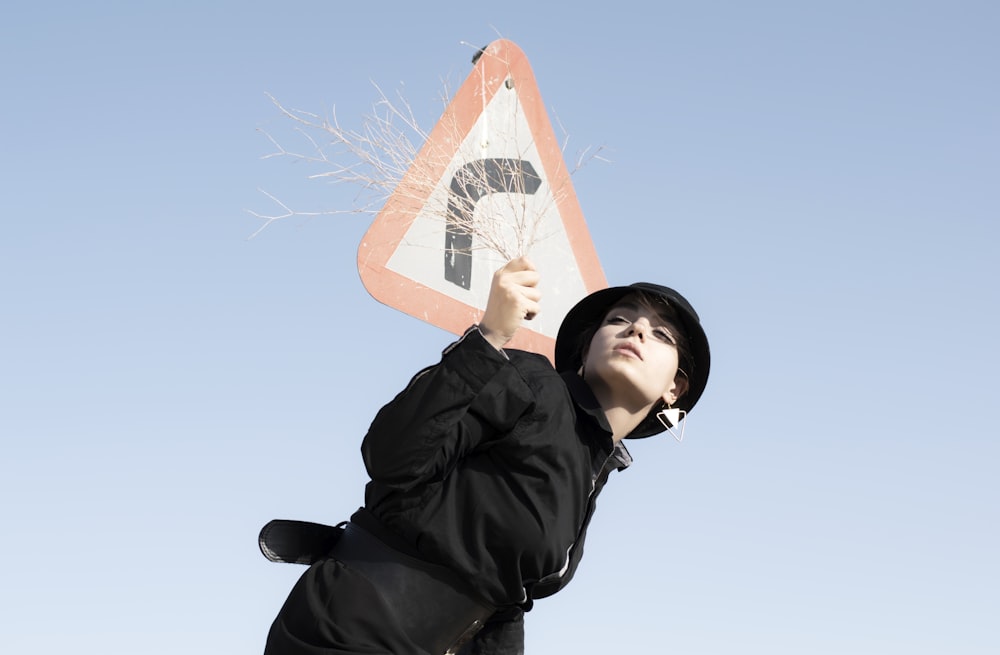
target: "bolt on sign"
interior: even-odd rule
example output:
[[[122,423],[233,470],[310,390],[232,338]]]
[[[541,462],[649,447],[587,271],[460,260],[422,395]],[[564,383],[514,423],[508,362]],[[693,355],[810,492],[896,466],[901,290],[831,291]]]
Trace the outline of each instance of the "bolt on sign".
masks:
[[[474,66],[362,240],[358,254],[359,274],[367,290],[378,301],[458,335],[482,317],[494,271],[512,258],[526,254],[541,273],[542,312],[523,326],[509,346],[534,351],[552,358],[555,337],[562,318],[580,298],[607,285],[564,161],[531,69],[523,52],[509,40],[496,40],[475,57]]]

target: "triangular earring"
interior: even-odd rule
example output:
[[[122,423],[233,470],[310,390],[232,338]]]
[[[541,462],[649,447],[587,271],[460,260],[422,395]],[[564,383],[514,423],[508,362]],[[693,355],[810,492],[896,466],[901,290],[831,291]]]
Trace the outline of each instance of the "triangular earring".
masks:
[[[664,426],[667,432],[671,434],[678,442],[682,442],[684,434],[686,411],[678,408],[672,408],[668,406],[667,408],[662,410],[655,415]],[[679,430],[676,428],[679,424]]]

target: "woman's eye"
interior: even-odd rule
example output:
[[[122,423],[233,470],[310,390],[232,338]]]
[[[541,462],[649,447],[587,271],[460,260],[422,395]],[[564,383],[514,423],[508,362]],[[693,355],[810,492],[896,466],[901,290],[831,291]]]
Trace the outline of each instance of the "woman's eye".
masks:
[[[611,324],[622,325],[630,323],[627,319],[621,316],[612,316],[607,319],[607,323]]]
[[[671,333],[665,329],[661,328],[653,329],[653,333],[656,338],[667,343],[676,345],[676,341]]]

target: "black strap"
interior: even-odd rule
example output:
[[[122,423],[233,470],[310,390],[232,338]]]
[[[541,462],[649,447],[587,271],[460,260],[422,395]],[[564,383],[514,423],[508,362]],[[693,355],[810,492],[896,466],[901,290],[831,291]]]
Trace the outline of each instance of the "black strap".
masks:
[[[277,519],[269,522],[261,530],[258,539],[258,544],[263,554],[269,561],[310,565],[320,559],[329,555],[330,551],[342,533],[341,527],[301,521]]]

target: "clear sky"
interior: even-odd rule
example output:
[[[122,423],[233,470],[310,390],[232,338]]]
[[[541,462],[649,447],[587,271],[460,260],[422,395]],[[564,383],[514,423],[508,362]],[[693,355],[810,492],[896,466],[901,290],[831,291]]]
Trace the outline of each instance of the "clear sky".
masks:
[[[358,446],[374,413],[450,341],[450,335],[372,300],[358,278],[355,257],[367,216],[288,219],[249,239],[260,224],[246,210],[271,211],[262,187],[308,210],[349,208],[356,190],[307,180],[310,168],[263,158],[270,146],[257,130],[289,129],[267,98],[358,124],[376,96],[371,82],[403,92],[428,128],[437,119],[444,80],[454,89],[470,71],[470,48],[504,36],[525,50],[550,113],[571,137],[567,152],[601,145],[610,163],[591,162],[572,178],[607,278],[617,284],[649,279],[678,288],[698,307],[714,350],[712,378],[680,445],[668,438],[632,443],[635,467],[612,478],[599,503],[580,573],[562,594],[540,602],[527,618],[528,653],[980,654],[1000,652],[1000,484],[997,430],[1000,219],[1000,5],[985,0],[790,2],[623,2],[572,5],[511,0],[501,3],[23,2],[0,22],[3,234],[0,240],[0,644],[9,653],[255,653],[301,568],[266,562],[255,545],[259,526],[275,516],[337,523],[361,504],[365,477]]]

